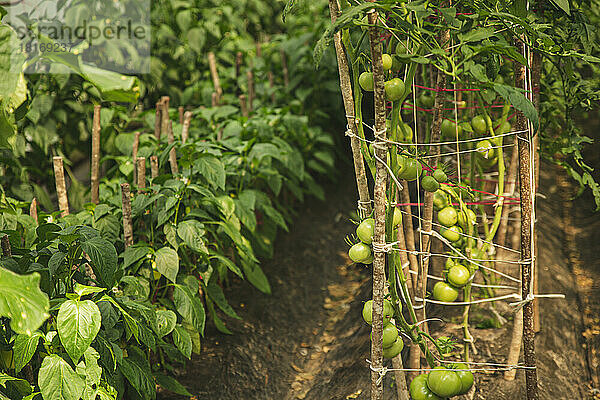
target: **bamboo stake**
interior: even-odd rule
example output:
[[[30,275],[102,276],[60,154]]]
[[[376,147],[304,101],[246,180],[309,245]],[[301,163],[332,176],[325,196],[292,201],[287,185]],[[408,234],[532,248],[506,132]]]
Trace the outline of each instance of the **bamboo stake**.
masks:
[[[137,165],[137,179],[138,193],[141,193],[146,186],[146,160],[144,157],[140,157],[136,159]]]
[[[133,229],[131,211],[131,200],[130,185],[127,183],[121,183],[122,197],[123,223],[124,231],[124,235],[125,249],[133,245]]]
[[[137,162],[137,155],[139,147],[140,132],[135,132],[134,135],[134,139],[132,148],[132,152],[133,170],[132,176],[133,174],[133,182],[137,182],[136,168]]]
[[[216,104],[218,105],[223,92],[220,84],[220,80],[218,74],[215,54],[213,52],[209,52],[208,55],[209,68],[213,82],[213,84],[216,94]]]
[[[30,205],[30,209],[29,214],[36,222],[37,224],[38,220],[38,210],[37,212],[38,203],[37,199],[34,197]]]
[[[247,107],[246,97],[247,96],[242,94],[239,97],[241,112],[244,117],[248,117],[249,115]]]
[[[184,120],[184,113],[185,111],[183,106],[179,106],[178,108],[179,120],[179,124],[183,124]]]
[[[155,136],[159,142],[160,140],[161,135],[162,115],[162,102],[160,101],[156,103],[155,124],[155,128],[154,130]]]
[[[151,173],[152,179],[156,178],[159,174],[158,156],[152,156],[150,157],[151,169]]]
[[[57,156],[53,158],[53,163],[55,176],[55,180],[58,199],[59,204],[59,208],[63,217],[69,214],[69,208],[67,192],[65,180],[64,170],[63,163],[63,157]]]
[[[532,86],[533,102],[539,116],[540,110],[540,86],[541,78],[542,56],[539,52],[533,50],[532,73]],[[537,194],[539,186],[540,167],[539,130],[534,133],[534,142],[533,146],[534,154],[534,174],[535,178],[534,189],[534,194]],[[534,330],[536,333],[541,331],[541,324],[539,304],[539,299],[534,299],[533,306],[534,317],[533,315]],[[539,293],[538,287],[539,281],[539,269],[536,264],[533,265],[533,289],[535,294]],[[533,239],[534,245],[535,259],[537,260],[539,246],[537,245],[538,239],[537,229],[534,228]]]
[[[248,70],[247,73],[248,96],[248,111],[251,112],[253,111],[254,89],[254,81],[253,74],[252,70]]]
[[[282,67],[284,78],[284,86],[287,88],[289,85],[289,74],[285,52],[283,48],[281,48],[280,51],[281,59],[282,63]]]
[[[357,119],[355,115],[354,101],[347,55],[342,43],[340,31],[334,34],[334,43],[336,51],[340,81],[340,85],[345,111],[347,118],[347,124],[352,134],[350,140],[353,156],[354,168],[360,203],[359,208],[363,217],[371,213],[371,203],[364,161],[358,136],[358,131],[356,123]],[[338,18],[339,12],[337,0],[329,0],[329,5],[332,23]],[[282,60],[285,56],[282,49]]]
[[[375,247],[375,243],[381,245],[385,244],[386,191],[387,171],[384,164],[378,161],[376,165],[376,171],[374,193],[374,212],[375,226],[373,238],[374,248],[373,277],[372,333],[371,348],[371,400],[383,400],[383,382],[379,382],[379,371],[383,366],[382,352],[383,348],[382,340],[383,328],[383,302],[385,283],[385,275],[386,255],[384,251]],[[372,67],[374,78],[375,133],[383,139],[387,138],[386,127],[386,110],[384,84],[384,73],[381,59],[382,55],[381,43],[378,30],[376,26],[378,13],[374,10],[367,11],[369,25],[369,38],[371,51]],[[384,144],[374,145],[376,157],[385,162],[387,155],[387,149]]]
[[[177,176],[178,172],[177,157],[175,148],[174,147],[170,150],[169,155],[169,160],[171,168],[172,174]],[[174,143],[174,136],[172,128],[172,123],[169,119],[168,124],[168,131],[167,129],[168,137],[168,143],[170,144]]]
[[[6,257],[11,257],[12,255],[11,247],[8,235],[4,234],[0,240],[0,244],[2,249],[3,256]]]
[[[161,116],[161,124],[160,122],[161,127],[160,130],[161,134],[164,133],[168,136],[168,126],[170,118],[169,115],[169,97],[167,96],[163,96],[160,104]]]
[[[182,143],[186,143],[187,140],[189,135],[189,130],[191,122],[192,115],[193,115],[191,111],[186,111],[183,117],[182,138]]]
[[[211,106],[213,107],[217,107],[219,103],[219,101],[218,94],[215,92],[213,92],[211,96]]]
[[[241,52],[237,52],[236,54],[235,73],[236,81],[238,80],[241,75],[241,68],[243,60],[243,53]]]
[[[92,143],[91,166],[91,199],[92,203],[97,204],[99,203],[99,170],[100,148],[100,120],[101,106],[97,104],[94,108],[92,131]]]

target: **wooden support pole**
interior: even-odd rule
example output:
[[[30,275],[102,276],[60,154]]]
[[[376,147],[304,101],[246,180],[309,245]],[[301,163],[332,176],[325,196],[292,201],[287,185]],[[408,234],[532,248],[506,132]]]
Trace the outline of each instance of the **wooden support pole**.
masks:
[[[0,239],[0,245],[2,249],[2,253],[4,257],[11,257],[12,255],[11,247],[8,235],[4,234]]]
[[[146,160],[144,157],[140,157],[136,159],[137,167],[137,181],[138,193],[141,193],[146,186]]]
[[[363,217],[371,213],[371,203],[364,161],[358,136],[357,119],[355,115],[354,102],[350,73],[346,51],[343,46],[340,32],[334,33],[334,42],[338,64],[341,91],[345,110],[348,128],[352,134],[350,141],[353,157],[355,174],[359,197],[359,208]],[[339,17],[339,10],[337,0],[329,0],[329,5],[332,24]],[[286,57],[281,49],[282,60]]]
[[[220,100],[223,92],[220,83],[217,67],[215,54],[209,51],[208,56],[209,67],[213,83],[214,88],[216,93],[216,105],[220,104]]]
[[[156,103],[155,122],[155,128],[154,130],[155,136],[159,142],[161,137],[162,117],[162,101],[161,103],[160,101]]]
[[[175,148],[174,147],[170,150],[169,155],[169,160],[171,168],[171,171],[173,175],[177,175],[178,173],[177,157]],[[172,123],[169,119],[168,124],[168,143],[170,144],[174,143],[174,137],[172,127]]]
[[[285,52],[283,48],[281,48],[280,51],[281,60],[284,79],[284,86],[287,88],[289,85],[289,74]]]
[[[121,183],[122,199],[122,205],[123,219],[124,235],[125,249],[133,245],[133,228],[131,212],[131,200],[130,185],[127,183]]]
[[[139,146],[140,132],[135,132],[134,135],[134,139],[133,143],[132,150],[133,172],[132,174],[133,176],[133,182],[137,182],[136,168],[137,162],[137,157]]]
[[[179,106],[178,108],[179,120],[179,124],[183,124],[184,120],[184,115],[185,111],[183,106]]]
[[[69,214],[69,208],[67,192],[65,180],[64,170],[63,163],[63,157],[57,156],[53,158],[53,163],[55,176],[55,180],[57,193],[58,198],[59,208],[63,217]]]
[[[386,210],[386,195],[387,171],[383,162],[377,161],[374,192],[374,212],[375,226],[373,238],[374,257],[373,268],[373,291],[371,357],[371,400],[383,400],[383,382],[379,380],[380,370],[383,366],[383,344],[382,340],[383,328],[383,306],[385,282],[386,253],[375,245],[383,246],[386,241],[386,230],[385,226]],[[376,141],[378,134],[381,139],[386,139],[386,102],[384,86],[384,73],[382,63],[382,49],[379,34],[379,30],[376,26],[378,14],[375,10],[367,11],[369,25],[369,38],[371,51],[372,69],[374,77],[374,100]],[[376,158],[385,162],[387,156],[387,148],[382,142],[374,144]]]
[[[258,40],[256,43],[256,57],[258,58],[262,57],[262,49],[261,44]]]
[[[38,212],[37,208],[38,206],[38,202],[36,198],[34,197],[31,202],[30,207],[29,214],[38,224]]]
[[[239,97],[241,112],[244,117],[248,117],[249,116],[246,99],[247,99],[246,95],[241,94]]]
[[[189,136],[189,127],[190,129],[192,115],[193,115],[191,111],[186,111],[183,117],[182,138],[182,143],[186,143]]]
[[[100,148],[100,132],[101,128],[100,124],[101,120],[100,121],[101,106],[97,104],[94,108],[92,130],[92,138],[91,161],[91,199],[92,203],[97,204],[99,203],[99,170]]]
[[[152,156],[150,157],[151,169],[151,173],[152,179],[156,178],[159,174],[158,156]]]
[[[211,106],[213,107],[217,107],[219,103],[219,98],[217,93],[215,92],[213,92],[211,96]]]
[[[235,71],[236,82],[240,77],[241,75],[241,68],[243,60],[243,53],[238,51],[236,54]]]
[[[532,100],[540,116],[540,101],[542,57],[541,53],[537,51],[533,51],[532,59]],[[540,152],[539,129],[534,135],[533,152],[534,150],[534,175],[535,179],[534,186],[534,195],[538,193],[540,170]],[[533,318],[534,330],[536,333],[541,331],[541,324],[539,304],[539,299],[533,300]],[[540,271],[537,264],[534,263],[533,274],[533,290],[535,294],[539,293],[538,287],[539,281],[539,275]],[[536,261],[539,249],[537,229],[534,229],[533,239],[534,247],[534,254]],[[537,5],[541,5],[540,0]]]
[[[253,111],[254,88],[254,79],[252,70],[248,70],[247,73],[248,96],[248,111],[251,112]]]

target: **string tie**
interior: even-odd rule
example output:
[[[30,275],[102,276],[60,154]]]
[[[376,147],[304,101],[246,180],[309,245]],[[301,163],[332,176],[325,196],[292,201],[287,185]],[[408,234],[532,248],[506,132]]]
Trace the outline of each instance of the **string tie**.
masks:
[[[373,367],[373,366],[371,361],[367,359],[366,362],[368,363],[371,370],[378,373],[379,376],[376,382],[377,385],[380,385],[383,379],[389,370],[388,368],[384,366],[380,367]]]

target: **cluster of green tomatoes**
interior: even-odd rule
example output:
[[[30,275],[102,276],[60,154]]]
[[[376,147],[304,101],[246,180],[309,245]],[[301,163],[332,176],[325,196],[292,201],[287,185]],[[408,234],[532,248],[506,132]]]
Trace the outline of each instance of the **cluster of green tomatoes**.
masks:
[[[402,79],[395,77],[388,80],[384,83],[386,98],[389,101],[396,101],[401,99],[405,91],[405,84]],[[402,61],[397,55],[406,54],[406,48],[401,42],[396,47],[396,55],[392,55],[386,53],[382,54],[382,63],[384,71],[399,71],[402,65]],[[373,73],[366,71],[359,76],[359,86],[365,91],[370,92],[374,91],[374,80]]]
[[[373,262],[373,253],[371,248],[373,240],[375,221],[373,218],[365,218],[358,226],[356,230],[356,235],[360,241],[351,246],[348,254],[350,259],[355,263],[370,264]],[[402,223],[402,216],[401,212],[398,208],[394,208],[393,217],[393,226],[396,227]]]
[[[384,299],[383,318],[384,318],[383,325],[383,357],[387,359],[393,358],[400,354],[405,344],[399,334],[398,328],[391,322],[394,314],[394,310],[392,304],[386,299]],[[362,314],[364,321],[371,325],[372,323],[372,300],[368,300],[363,307]]]
[[[440,400],[467,393],[473,385],[474,379],[472,372],[468,371],[467,365],[463,363],[455,363],[447,365],[449,367],[441,366],[435,367],[432,371],[419,375],[411,381],[409,389],[412,400]]]

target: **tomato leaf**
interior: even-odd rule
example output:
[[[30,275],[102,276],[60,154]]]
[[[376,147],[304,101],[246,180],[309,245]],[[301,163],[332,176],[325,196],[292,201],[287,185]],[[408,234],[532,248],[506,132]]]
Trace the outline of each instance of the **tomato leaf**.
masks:
[[[494,83],[493,86],[496,92],[515,107],[515,108],[523,113],[530,121],[534,127],[534,131],[537,131],[539,124],[539,119],[537,111],[532,102],[523,95],[523,93],[514,87],[502,84]]]
[[[54,354],[44,357],[38,376],[38,383],[44,400],[79,400],[82,395],[85,388],[85,384],[83,380],[71,367],[67,362],[58,355]]]
[[[80,301],[72,300],[67,300],[60,307],[57,318],[57,330],[62,344],[74,363],[78,362],[80,358],[88,348],[98,333],[101,325],[101,315],[98,306],[91,300]]]

